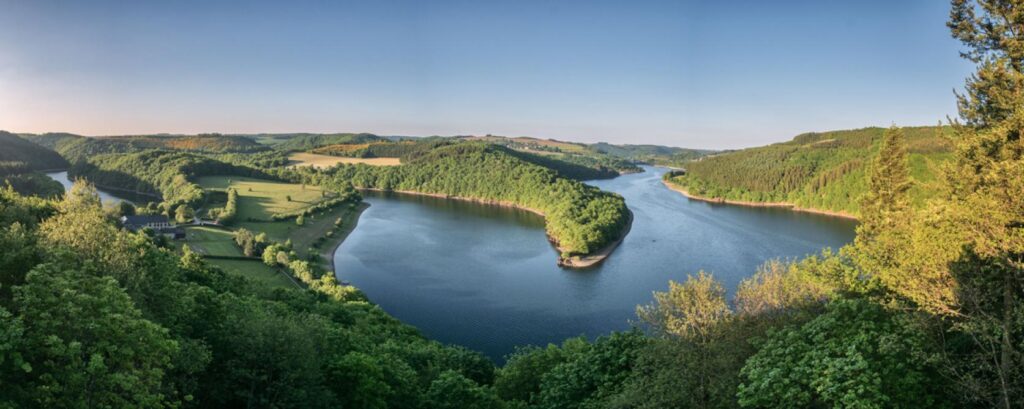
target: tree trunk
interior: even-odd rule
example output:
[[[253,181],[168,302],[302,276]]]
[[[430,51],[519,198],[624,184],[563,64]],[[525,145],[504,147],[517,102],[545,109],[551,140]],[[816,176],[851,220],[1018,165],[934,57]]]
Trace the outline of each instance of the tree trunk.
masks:
[[[1002,333],[1000,361],[1000,370],[1001,392],[1004,409],[1011,409],[1011,402],[1009,378],[1011,376],[1014,354],[1011,333],[1013,329],[1014,297],[1015,277],[1024,270],[1024,261],[1018,259],[1011,262],[1011,268],[1004,274],[1004,282],[1003,297],[1004,307],[1002,323]]]

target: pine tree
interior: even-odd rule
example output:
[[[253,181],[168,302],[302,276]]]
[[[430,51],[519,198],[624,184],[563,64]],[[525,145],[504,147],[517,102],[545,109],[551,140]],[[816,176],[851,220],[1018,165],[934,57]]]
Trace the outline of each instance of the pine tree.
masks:
[[[869,189],[861,201],[861,222],[857,232],[858,239],[874,239],[882,231],[892,230],[899,223],[906,220],[906,215],[910,208],[908,194],[911,185],[906,144],[903,131],[894,126],[885,132],[880,150],[869,171]]]
[[[972,387],[972,398],[992,406],[1010,408],[1024,401],[1024,357],[1019,349],[1024,345],[1024,142],[1021,137],[1024,127],[1024,34],[1024,4],[1018,0],[953,0],[949,23],[953,36],[967,47],[961,56],[978,64],[978,71],[966,82],[966,93],[958,96],[960,115],[966,125],[957,127],[958,141],[954,164],[948,173],[949,193],[948,205],[940,215],[951,224],[947,241],[957,240],[964,250],[958,259],[948,267],[958,283],[956,305],[961,327],[976,344],[972,360],[959,366],[959,373]]]

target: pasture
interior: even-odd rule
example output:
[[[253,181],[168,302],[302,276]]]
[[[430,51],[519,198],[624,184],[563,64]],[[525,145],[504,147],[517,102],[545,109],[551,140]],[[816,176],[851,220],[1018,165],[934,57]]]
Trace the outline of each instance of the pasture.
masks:
[[[195,226],[186,229],[186,239],[191,249],[198,254],[216,256],[227,256],[240,257],[244,255],[234,241],[232,231],[209,227]]]
[[[396,166],[401,164],[400,158],[356,158],[342,157],[302,152],[297,152],[289,155],[290,167],[312,166],[318,168],[328,168],[340,164],[365,164],[375,166]]]
[[[226,272],[246,277],[252,279],[269,287],[294,288],[296,287],[295,283],[281,272],[274,268],[268,266],[260,261],[251,260],[206,259],[208,263],[222,269]]]
[[[233,176],[213,176],[211,177],[201,177],[198,181],[199,185],[207,189],[236,189],[239,195],[238,204],[238,220],[271,220],[271,216],[277,213],[284,213],[296,211],[316,204],[324,199],[326,193],[319,187],[312,185],[302,185]]]

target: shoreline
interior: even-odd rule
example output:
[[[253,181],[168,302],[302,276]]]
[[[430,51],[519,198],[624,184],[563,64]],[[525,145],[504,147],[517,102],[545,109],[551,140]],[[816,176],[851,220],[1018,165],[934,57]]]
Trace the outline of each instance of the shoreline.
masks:
[[[800,207],[788,202],[756,202],[704,197],[691,194],[685,189],[675,184],[663,179],[662,182],[668,189],[675,191],[690,199],[704,202],[722,204],[751,207],[776,208],[784,208],[793,211],[815,214],[854,220],[859,220],[856,216],[848,213],[810,208]]]
[[[370,204],[361,201],[355,213],[351,227],[346,230],[343,234],[338,234],[333,243],[320,253],[321,260],[321,264],[326,264],[324,270],[329,272],[336,277],[335,265],[334,260],[334,255],[339,247],[356,228],[363,212],[370,207]]]
[[[580,269],[594,266],[604,261],[621,242],[630,231],[633,219],[632,212],[627,208],[627,214],[628,218],[626,228],[615,241],[590,254],[579,256],[574,256],[567,259],[558,254],[557,265],[568,268]],[[546,217],[542,211],[506,201],[483,199],[436,193],[431,193],[403,190],[391,190],[376,188],[357,188],[357,190],[390,193],[394,193],[456,200],[488,205],[513,208],[533,213],[542,217]],[[561,253],[565,250],[558,244],[557,238],[551,237],[545,230],[545,235],[550,243]]]
[[[627,208],[627,223],[625,228],[618,238],[595,252],[584,256],[574,256],[567,259],[559,257],[558,261],[558,265],[563,267],[580,269],[592,267],[597,265],[604,261],[622,242],[631,230],[633,219],[634,219],[632,211]]]

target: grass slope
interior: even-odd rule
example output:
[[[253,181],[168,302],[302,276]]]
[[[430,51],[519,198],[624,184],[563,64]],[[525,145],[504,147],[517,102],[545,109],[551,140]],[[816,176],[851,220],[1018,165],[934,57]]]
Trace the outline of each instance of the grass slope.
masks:
[[[229,188],[237,190],[239,196],[238,211],[238,219],[243,221],[254,220],[266,221],[270,220],[274,214],[291,212],[312,206],[324,200],[324,190],[317,186],[295,184],[243,177],[233,176],[204,176],[197,180],[198,185],[206,189],[215,189],[224,190]]]
[[[865,128],[863,129],[802,134],[787,142],[709,156],[685,163],[686,175],[670,177],[669,181],[697,196],[720,199],[753,202],[786,202],[800,207],[859,215],[859,199],[867,189],[866,168],[876,153],[885,128]],[[914,185],[910,193],[913,203],[920,205],[937,192],[936,176],[942,163],[950,158],[951,143],[943,136],[952,130],[947,127],[903,127],[906,136]]]

